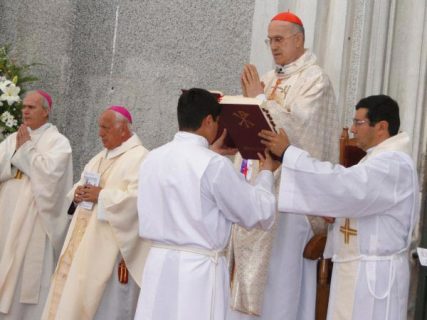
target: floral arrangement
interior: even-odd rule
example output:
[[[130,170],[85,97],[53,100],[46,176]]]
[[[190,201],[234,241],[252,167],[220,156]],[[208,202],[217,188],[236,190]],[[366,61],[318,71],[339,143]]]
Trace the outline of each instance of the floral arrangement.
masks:
[[[18,129],[22,119],[21,115],[22,103],[22,97],[26,90],[21,85],[38,80],[35,77],[26,75],[26,72],[36,64],[22,65],[17,64],[9,57],[9,46],[0,46],[0,142],[8,135],[14,132]]]

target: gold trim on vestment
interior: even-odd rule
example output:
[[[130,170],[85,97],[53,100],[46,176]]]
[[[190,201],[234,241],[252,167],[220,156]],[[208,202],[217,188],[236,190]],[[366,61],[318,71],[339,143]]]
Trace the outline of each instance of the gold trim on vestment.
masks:
[[[340,226],[340,232],[344,234],[344,242],[345,244],[349,244],[350,240],[350,236],[357,236],[357,230],[350,227],[350,219],[346,218],[345,220],[345,224],[342,226]]]
[[[85,232],[91,216],[90,212],[85,210],[80,207],[76,213],[76,222],[70,240],[66,249],[64,253],[59,260],[57,269],[54,275],[52,283],[54,287],[53,288],[49,313],[48,318],[50,320],[54,320],[56,316],[57,311],[66,282],[71,266],[74,256],[79,246]]]
[[[14,178],[17,179],[22,179],[23,173],[23,172],[18,169]]]

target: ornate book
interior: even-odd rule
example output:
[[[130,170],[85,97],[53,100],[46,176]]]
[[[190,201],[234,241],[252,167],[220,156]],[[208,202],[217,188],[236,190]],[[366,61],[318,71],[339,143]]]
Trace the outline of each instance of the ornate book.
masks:
[[[224,96],[219,99],[222,108],[219,120],[219,125],[218,136],[222,133],[223,129],[227,128],[227,135],[225,144],[230,147],[236,147],[244,159],[258,159],[257,152],[264,153],[265,146],[261,142],[261,138],[257,135],[262,129],[275,131],[275,125],[273,120],[267,109],[255,98],[249,98],[238,96]]]

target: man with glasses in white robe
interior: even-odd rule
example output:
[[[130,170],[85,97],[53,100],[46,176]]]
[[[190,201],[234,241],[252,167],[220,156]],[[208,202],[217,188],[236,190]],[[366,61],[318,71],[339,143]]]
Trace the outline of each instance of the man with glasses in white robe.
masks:
[[[337,218],[333,224],[331,247],[334,264],[328,310],[328,319],[398,320],[407,318],[407,311],[410,271],[408,250],[419,213],[419,199],[418,180],[415,166],[411,156],[411,145],[409,137],[405,132],[399,132],[400,121],[398,104],[388,96],[378,95],[365,98],[357,102],[352,131],[359,147],[368,153],[357,165],[348,168],[317,160],[304,151],[290,144],[292,142],[283,130],[278,134],[266,130],[261,134],[265,144],[274,153],[283,159],[279,197],[279,209],[284,216],[289,212],[300,214],[309,214],[315,211],[318,215]]]

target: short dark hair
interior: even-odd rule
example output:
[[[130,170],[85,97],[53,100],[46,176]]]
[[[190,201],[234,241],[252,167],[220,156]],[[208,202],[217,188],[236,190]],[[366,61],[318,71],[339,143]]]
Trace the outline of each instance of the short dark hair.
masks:
[[[386,95],[373,95],[362,99],[358,102],[356,106],[356,110],[363,108],[368,109],[367,113],[367,117],[371,126],[373,126],[380,121],[388,121],[388,129],[390,136],[394,136],[398,133],[400,125],[399,108],[398,103],[390,97]]]
[[[216,120],[220,114],[221,106],[213,94],[206,90],[197,88],[192,88],[182,93],[178,101],[177,114],[178,118],[179,130],[187,130],[194,131],[200,128],[203,119],[208,115],[212,115],[213,119]]]

